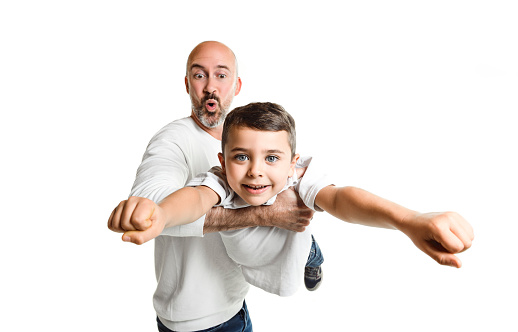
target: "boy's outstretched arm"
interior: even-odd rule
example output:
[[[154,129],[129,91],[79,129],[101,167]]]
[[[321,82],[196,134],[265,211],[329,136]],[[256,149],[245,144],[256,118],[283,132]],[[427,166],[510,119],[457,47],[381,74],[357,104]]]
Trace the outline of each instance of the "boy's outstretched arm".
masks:
[[[164,228],[190,223],[198,219],[207,213],[219,200],[219,196],[210,188],[202,186],[196,187],[186,187],[174,192],[162,200],[158,205],[146,198],[132,196],[127,200],[122,201],[113,211],[110,216],[108,222],[108,228],[116,232],[124,232],[122,239],[127,242],[132,242],[136,244],[142,244],[160,235]]]
[[[461,260],[453,254],[462,252],[470,247],[474,236],[472,227],[463,217],[454,212],[432,213],[419,213],[384,199],[361,189],[353,187],[341,187],[329,186],[324,188],[317,194],[315,203],[321,208],[335,217],[348,222],[377,227],[397,229],[406,234],[418,248],[430,256],[440,264],[461,268]]]

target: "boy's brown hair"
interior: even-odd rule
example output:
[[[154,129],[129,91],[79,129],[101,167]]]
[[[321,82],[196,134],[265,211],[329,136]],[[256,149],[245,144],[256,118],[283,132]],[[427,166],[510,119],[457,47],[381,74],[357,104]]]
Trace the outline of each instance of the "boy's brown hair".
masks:
[[[291,151],[291,157],[295,157],[296,141],[295,119],[281,106],[275,103],[265,102],[264,103],[256,102],[244,106],[238,107],[231,111],[227,116],[224,123],[222,137],[222,151],[224,154],[224,149],[227,142],[229,133],[232,128],[239,127],[244,127],[261,131],[287,131]]]

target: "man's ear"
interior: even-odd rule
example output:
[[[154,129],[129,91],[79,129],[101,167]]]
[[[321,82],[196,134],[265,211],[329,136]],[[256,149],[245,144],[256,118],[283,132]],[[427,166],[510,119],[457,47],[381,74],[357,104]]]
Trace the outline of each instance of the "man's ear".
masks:
[[[234,96],[237,96],[239,93],[241,89],[242,83],[241,78],[239,77],[237,77],[236,88]]]
[[[218,153],[218,157],[221,165],[223,175],[224,174],[226,174],[225,163],[224,157],[222,153]]]
[[[185,76],[185,84],[187,93],[189,94],[189,84],[187,76]]]
[[[295,168],[297,161],[300,157],[300,155],[299,154],[295,154],[290,164],[289,177],[292,177],[294,175],[295,169]]]

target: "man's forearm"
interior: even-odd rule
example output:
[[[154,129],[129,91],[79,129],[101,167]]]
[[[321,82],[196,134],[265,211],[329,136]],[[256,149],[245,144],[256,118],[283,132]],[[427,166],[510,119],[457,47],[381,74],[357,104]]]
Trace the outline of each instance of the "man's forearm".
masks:
[[[215,207],[210,209],[205,218],[203,234],[222,231],[226,231],[258,226],[274,226],[267,223],[268,218],[265,218],[265,211],[269,207],[263,206],[254,207],[252,206],[247,208],[237,209],[226,209],[222,207]]]
[[[255,206],[239,209],[226,209],[219,207],[210,209],[206,216],[203,232],[207,233],[239,229],[258,226],[267,226],[276,227],[297,232],[303,232],[308,225],[315,212],[306,206],[294,190],[290,189],[282,192],[278,195],[274,204],[267,206]]]

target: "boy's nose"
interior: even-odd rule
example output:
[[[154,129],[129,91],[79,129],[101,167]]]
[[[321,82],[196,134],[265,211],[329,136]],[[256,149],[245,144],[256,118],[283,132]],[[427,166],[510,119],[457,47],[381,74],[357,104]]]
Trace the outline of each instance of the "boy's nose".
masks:
[[[255,162],[256,163],[252,163],[248,171],[248,176],[253,177],[263,177],[261,165],[259,163]]]

